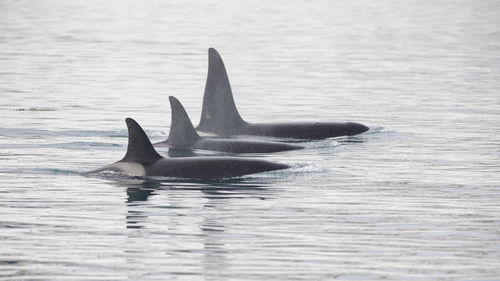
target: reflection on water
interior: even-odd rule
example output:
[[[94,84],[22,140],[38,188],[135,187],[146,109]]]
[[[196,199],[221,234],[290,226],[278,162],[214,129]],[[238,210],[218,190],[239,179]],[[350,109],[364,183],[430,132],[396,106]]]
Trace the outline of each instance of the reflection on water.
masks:
[[[139,210],[134,207],[141,207],[145,206],[154,208],[158,207],[165,208],[183,208],[183,206],[177,206],[173,205],[165,206],[156,206],[146,202],[150,197],[162,192],[176,192],[184,190],[191,191],[200,191],[204,198],[210,199],[203,207],[208,208],[215,207],[209,202],[216,199],[218,203],[221,200],[255,197],[261,200],[271,199],[272,192],[269,192],[273,182],[258,181],[246,179],[231,179],[205,182],[197,181],[173,180],[165,181],[150,179],[142,179],[116,178],[115,186],[122,187],[126,187],[128,212],[126,219],[127,224],[127,228],[142,228],[146,222],[147,217],[146,212]],[[203,231],[212,229],[211,225],[201,225]]]
[[[188,157],[201,156],[196,153],[196,152],[192,150],[178,149],[173,149],[169,148],[167,153],[168,157]]]
[[[0,0],[0,280],[163,280],[178,279],[201,280],[375,280],[498,280],[500,266],[499,177],[500,117],[498,87],[500,79],[500,20],[497,1],[440,0],[432,1],[363,0],[271,1],[64,1]],[[96,178],[80,174],[122,158],[127,146],[126,116],[137,120],[154,143],[167,139],[170,114],[168,95],[178,96],[194,122],[199,119],[206,76],[208,47],[216,47],[224,59],[239,112],[251,122],[350,121],[370,125],[370,131],[355,137],[301,143],[306,149],[269,154],[237,155],[290,164],[291,169],[253,175],[229,181],[188,181],[157,178],[137,179],[111,174]],[[204,151],[170,151],[159,149],[160,154],[175,157],[226,154]]]
[[[224,239],[225,225],[223,224],[223,220],[220,220],[215,212],[209,212],[209,215],[204,216],[201,228],[203,235],[203,257],[202,261],[203,267],[203,275],[207,277],[208,280],[219,280],[225,271],[230,265],[228,261],[228,254],[229,250],[226,248],[229,246],[224,243]],[[204,206],[205,209],[211,209],[215,208],[216,204],[210,203]]]
[[[131,203],[137,201],[146,201],[150,195],[151,195],[155,188],[151,189],[144,189],[147,188],[152,188],[150,187],[141,188],[135,187],[130,187],[128,188],[127,189],[127,194],[128,196],[127,203]],[[158,187],[159,185],[155,186]]]
[[[143,201],[147,201],[150,196],[154,195],[154,191],[160,186],[160,182],[155,181],[141,180],[131,180],[126,182],[122,181],[117,185],[125,187],[126,185],[127,199],[128,213],[126,217],[126,228],[142,228],[146,222],[147,216],[143,211],[133,210],[132,206],[136,206]]]
[[[202,262],[203,274],[207,280],[220,280],[224,275],[225,269],[230,266],[228,255],[232,250],[224,241],[228,238],[239,236],[225,233],[227,217],[224,211],[227,205],[234,204],[233,200],[246,200],[253,197],[263,200],[273,199],[276,195],[272,189],[273,181],[258,181],[246,179],[233,179],[215,182],[204,183],[179,181],[175,183],[149,179],[120,179],[112,184],[126,189],[127,195],[127,204],[126,229],[142,229],[150,227],[152,222],[148,220],[148,215],[157,215],[155,209],[179,210],[183,208],[189,208],[189,205],[176,204],[176,200],[166,200],[168,205],[147,202],[152,196],[177,193],[181,191],[201,192],[203,198],[207,199],[205,203],[199,206],[200,210],[200,220],[199,224],[200,236],[203,242],[202,248],[187,250],[192,253],[203,255]],[[175,228],[175,222],[171,221],[172,225],[168,225],[168,219],[163,227],[170,228]]]

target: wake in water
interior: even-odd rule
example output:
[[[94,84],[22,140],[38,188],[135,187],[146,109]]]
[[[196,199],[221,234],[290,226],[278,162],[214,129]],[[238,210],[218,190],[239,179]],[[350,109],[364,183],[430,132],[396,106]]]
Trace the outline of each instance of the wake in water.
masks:
[[[45,174],[68,175],[82,175],[95,177],[113,181],[117,181],[129,179],[138,180],[153,180],[163,182],[193,182],[197,183],[222,182],[228,182],[232,179],[218,179],[213,181],[181,179],[170,177],[135,177],[119,171],[112,171],[108,170],[97,173],[89,174],[84,171],[80,170],[53,168],[15,168],[11,169],[2,169],[1,173],[22,174]],[[380,136],[381,131],[391,135],[391,132],[385,131],[383,127],[376,127],[361,135],[339,138],[305,142],[299,142],[306,147],[299,153],[304,156],[310,155],[312,157],[317,154],[333,153],[344,144],[361,142],[366,138],[375,135]],[[249,180],[253,181],[284,178],[292,176],[309,175],[328,173],[333,171],[323,167],[319,164],[310,162],[302,162],[286,161],[290,165],[290,169],[266,172],[255,175],[249,175],[237,177],[237,179]],[[4,144],[0,145],[0,149],[28,149],[45,148],[70,149],[84,153],[90,149],[100,149],[118,148],[123,146],[123,144],[105,142],[87,141],[77,141],[73,142],[68,142],[45,144],[36,143],[22,144],[18,143]],[[169,157],[178,158],[176,157],[211,156],[245,156],[245,154],[215,152],[199,150],[183,150],[169,149],[167,153]],[[92,135],[102,136],[117,137],[121,138],[123,136],[113,136],[109,134],[112,131],[93,131]],[[297,151],[291,152],[282,152],[277,154],[287,158],[295,157]],[[2,157],[16,157],[16,155],[9,153],[3,153]],[[27,132],[30,130],[18,130],[17,137]],[[89,131],[80,131],[77,135],[85,135]],[[41,130],[41,131],[53,136],[54,132]],[[14,131],[8,130],[11,134]]]
[[[58,175],[81,175],[82,173],[76,170],[63,169],[51,168],[16,168],[12,169],[4,169],[0,170],[0,173],[11,174],[35,174],[45,175],[49,174]]]

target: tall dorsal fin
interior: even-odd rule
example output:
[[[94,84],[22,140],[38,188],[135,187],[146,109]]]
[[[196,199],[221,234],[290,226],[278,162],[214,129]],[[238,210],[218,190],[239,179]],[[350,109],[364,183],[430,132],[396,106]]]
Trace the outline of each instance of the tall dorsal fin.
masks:
[[[119,161],[126,162],[136,162],[141,164],[145,164],[150,163],[162,158],[156,151],[153,147],[149,139],[143,130],[137,122],[131,118],[127,118],[125,119],[128,129],[128,147],[126,155]]]
[[[166,141],[171,147],[182,148],[191,146],[193,144],[201,138],[196,131],[188,115],[180,101],[174,97],[170,95],[169,99],[171,107],[171,125],[169,135]]]
[[[208,132],[212,132],[221,135],[229,135],[238,128],[246,124],[238,112],[234,100],[226,70],[222,59],[218,53],[214,48],[209,48],[209,55],[208,72],[204,95],[201,119],[199,124],[197,130]]]

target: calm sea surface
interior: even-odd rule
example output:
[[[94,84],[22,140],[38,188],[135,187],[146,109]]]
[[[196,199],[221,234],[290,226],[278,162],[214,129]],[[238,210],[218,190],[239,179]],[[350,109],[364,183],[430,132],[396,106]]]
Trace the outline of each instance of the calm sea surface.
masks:
[[[0,280],[354,280],[500,280],[500,1],[357,1],[62,1],[0,0]],[[127,142],[126,117],[136,118],[154,142],[166,139],[170,124],[169,94],[182,101],[196,125],[199,119],[207,68],[207,49],[214,46],[224,58],[241,115],[249,122],[284,121],[353,121],[367,124],[372,130],[356,137],[302,143],[307,149],[273,154],[240,155],[291,164],[290,170],[257,174],[227,181],[205,182],[149,179],[144,181],[108,175],[87,177],[79,173],[119,160],[125,154]],[[198,150],[198,154],[217,154]]]

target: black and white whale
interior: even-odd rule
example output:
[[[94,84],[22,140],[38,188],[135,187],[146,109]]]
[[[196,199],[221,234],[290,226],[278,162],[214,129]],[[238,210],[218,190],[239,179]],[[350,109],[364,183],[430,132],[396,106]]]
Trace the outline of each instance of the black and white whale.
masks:
[[[244,175],[288,168],[289,166],[282,164],[261,160],[232,157],[194,157],[172,158],[165,158],[159,155],[153,147],[148,137],[136,121],[127,117],[126,122],[128,129],[128,148],[125,156],[121,160],[93,171],[87,172],[86,174],[102,172],[107,170],[119,172],[132,176],[142,177],[153,176],[198,179],[218,179],[236,177]]]
[[[209,48],[209,59],[207,79],[204,93],[202,113],[200,122],[196,129],[202,132],[212,133],[220,136],[243,135],[252,135],[285,138],[310,139],[324,139],[334,137],[355,135],[368,131],[369,128],[363,124],[351,122],[301,122],[279,123],[249,123],[243,120],[238,111],[235,104],[232,91],[224,64],[216,49]]]
[[[169,135],[165,141],[153,144],[157,147],[165,146],[170,148],[179,149],[197,149],[237,153],[266,153],[305,148],[302,146],[289,144],[280,142],[276,142],[255,140],[231,139],[202,138],[196,131],[188,115],[180,101],[171,95],[169,98],[171,107],[171,125]]]

